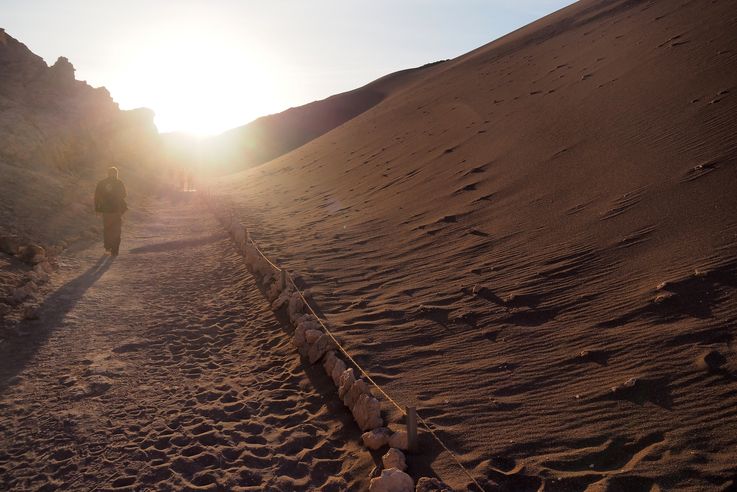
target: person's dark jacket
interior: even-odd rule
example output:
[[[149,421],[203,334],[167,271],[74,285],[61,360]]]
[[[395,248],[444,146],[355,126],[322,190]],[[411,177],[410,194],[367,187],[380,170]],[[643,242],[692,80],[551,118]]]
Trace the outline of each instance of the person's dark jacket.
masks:
[[[113,177],[108,177],[97,184],[94,201],[96,212],[107,213],[123,213],[128,209],[125,200],[127,195],[125,187],[122,181]]]

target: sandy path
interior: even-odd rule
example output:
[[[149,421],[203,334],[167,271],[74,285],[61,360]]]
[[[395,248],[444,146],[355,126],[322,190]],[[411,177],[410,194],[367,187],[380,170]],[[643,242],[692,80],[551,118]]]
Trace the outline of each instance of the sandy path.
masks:
[[[363,488],[371,464],[368,455],[357,448],[357,432],[323,375],[302,365],[290,345],[280,322],[274,317],[232,246],[210,216],[193,203],[153,201],[143,210],[131,213],[125,226],[121,256],[114,260],[102,255],[100,243],[65,257],[54,290],[42,307],[40,320],[26,325],[31,334],[12,347],[2,347],[0,368],[0,489],[119,489],[286,490]]]

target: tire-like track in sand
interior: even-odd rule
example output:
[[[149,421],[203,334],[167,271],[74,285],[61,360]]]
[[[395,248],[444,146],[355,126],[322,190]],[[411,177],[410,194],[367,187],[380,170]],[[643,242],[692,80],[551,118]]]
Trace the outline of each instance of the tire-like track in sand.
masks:
[[[113,489],[142,490],[341,490],[364,487],[371,459],[356,446],[358,433],[323,374],[302,364],[289,343],[288,338],[224,233],[194,199],[174,201],[149,201],[146,208],[130,213],[124,226],[124,242],[118,259],[103,255],[100,244],[64,255],[52,292],[41,306],[40,319],[24,326],[30,335],[7,342],[0,349],[0,490],[108,490]]]

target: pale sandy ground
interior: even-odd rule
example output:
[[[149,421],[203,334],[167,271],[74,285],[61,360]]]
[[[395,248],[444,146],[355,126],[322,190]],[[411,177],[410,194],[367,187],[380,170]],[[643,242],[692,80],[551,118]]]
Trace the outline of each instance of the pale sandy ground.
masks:
[[[358,432],[321,370],[305,367],[289,343],[282,324],[274,316],[230,242],[206,210],[179,197],[179,201],[151,201],[127,217],[121,255],[115,260],[103,255],[101,244],[65,255],[51,294],[42,305],[40,319],[23,327],[30,335],[0,345],[0,490],[106,490],[110,489],[161,490],[338,490],[366,488],[372,458],[358,446]]]

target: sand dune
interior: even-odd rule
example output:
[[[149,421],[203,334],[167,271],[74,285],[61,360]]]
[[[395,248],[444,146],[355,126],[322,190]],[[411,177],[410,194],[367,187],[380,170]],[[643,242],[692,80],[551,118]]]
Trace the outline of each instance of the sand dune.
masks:
[[[454,60],[387,76],[359,89],[260,120],[222,136],[208,149],[207,160],[222,172],[274,160],[212,182],[217,192],[228,196],[256,240],[275,262],[290,269],[360,364],[400,402],[415,405],[486,490],[619,491],[730,490],[737,486],[737,358],[733,341],[737,320],[737,0],[603,1],[584,0]],[[80,489],[366,489],[372,459],[359,445],[359,432],[323,374],[298,360],[283,330],[227,239],[204,209],[133,197],[124,255],[112,262],[80,243],[64,253],[37,321],[19,321],[20,336],[2,342],[0,487]],[[121,156],[137,180],[146,181],[152,168],[135,168],[138,139],[152,145],[149,113],[127,124],[107,93],[74,80],[73,68],[64,58],[51,68],[2,31],[4,64],[25,60],[26,68],[3,81],[2,94],[17,110],[1,122],[13,139],[3,152],[2,229],[50,242],[94,235],[79,190],[93,182],[102,160]],[[408,457],[410,475],[436,475],[460,490],[470,485],[457,466],[424,434],[420,452]],[[88,109],[119,130],[106,135],[76,105],[73,88],[91,97]],[[57,98],[72,104],[59,113],[91,123],[78,136],[75,125],[46,110]],[[58,138],[36,138],[24,113]],[[50,99],[30,109],[26,103],[37,91]],[[78,163],[79,183],[67,171],[70,163]]]
[[[358,360],[402,401],[416,404],[476,475],[507,490],[715,490],[735,485],[737,355],[732,342],[737,320],[737,131],[737,1],[685,2],[649,1],[580,2],[463,56],[435,67],[432,75],[394,94],[338,128],[267,164],[220,180],[216,185],[229,194],[260,245],[301,277]],[[415,466],[434,466],[440,475],[464,484],[450,465],[435,464],[430,450]]]
[[[371,108],[387,98],[419,82],[439,69],[442,62],[435,62],[419,67],[400,71],[384,76],[362,87],[257,119],[245,125],[225,132],[214,137],[198,139],[182,134],[163,134],[162,139],[169,152],[180,164],[184,162],[202,174],[221,174],[238,171],[261,164],[278,157],[328,132]]]

